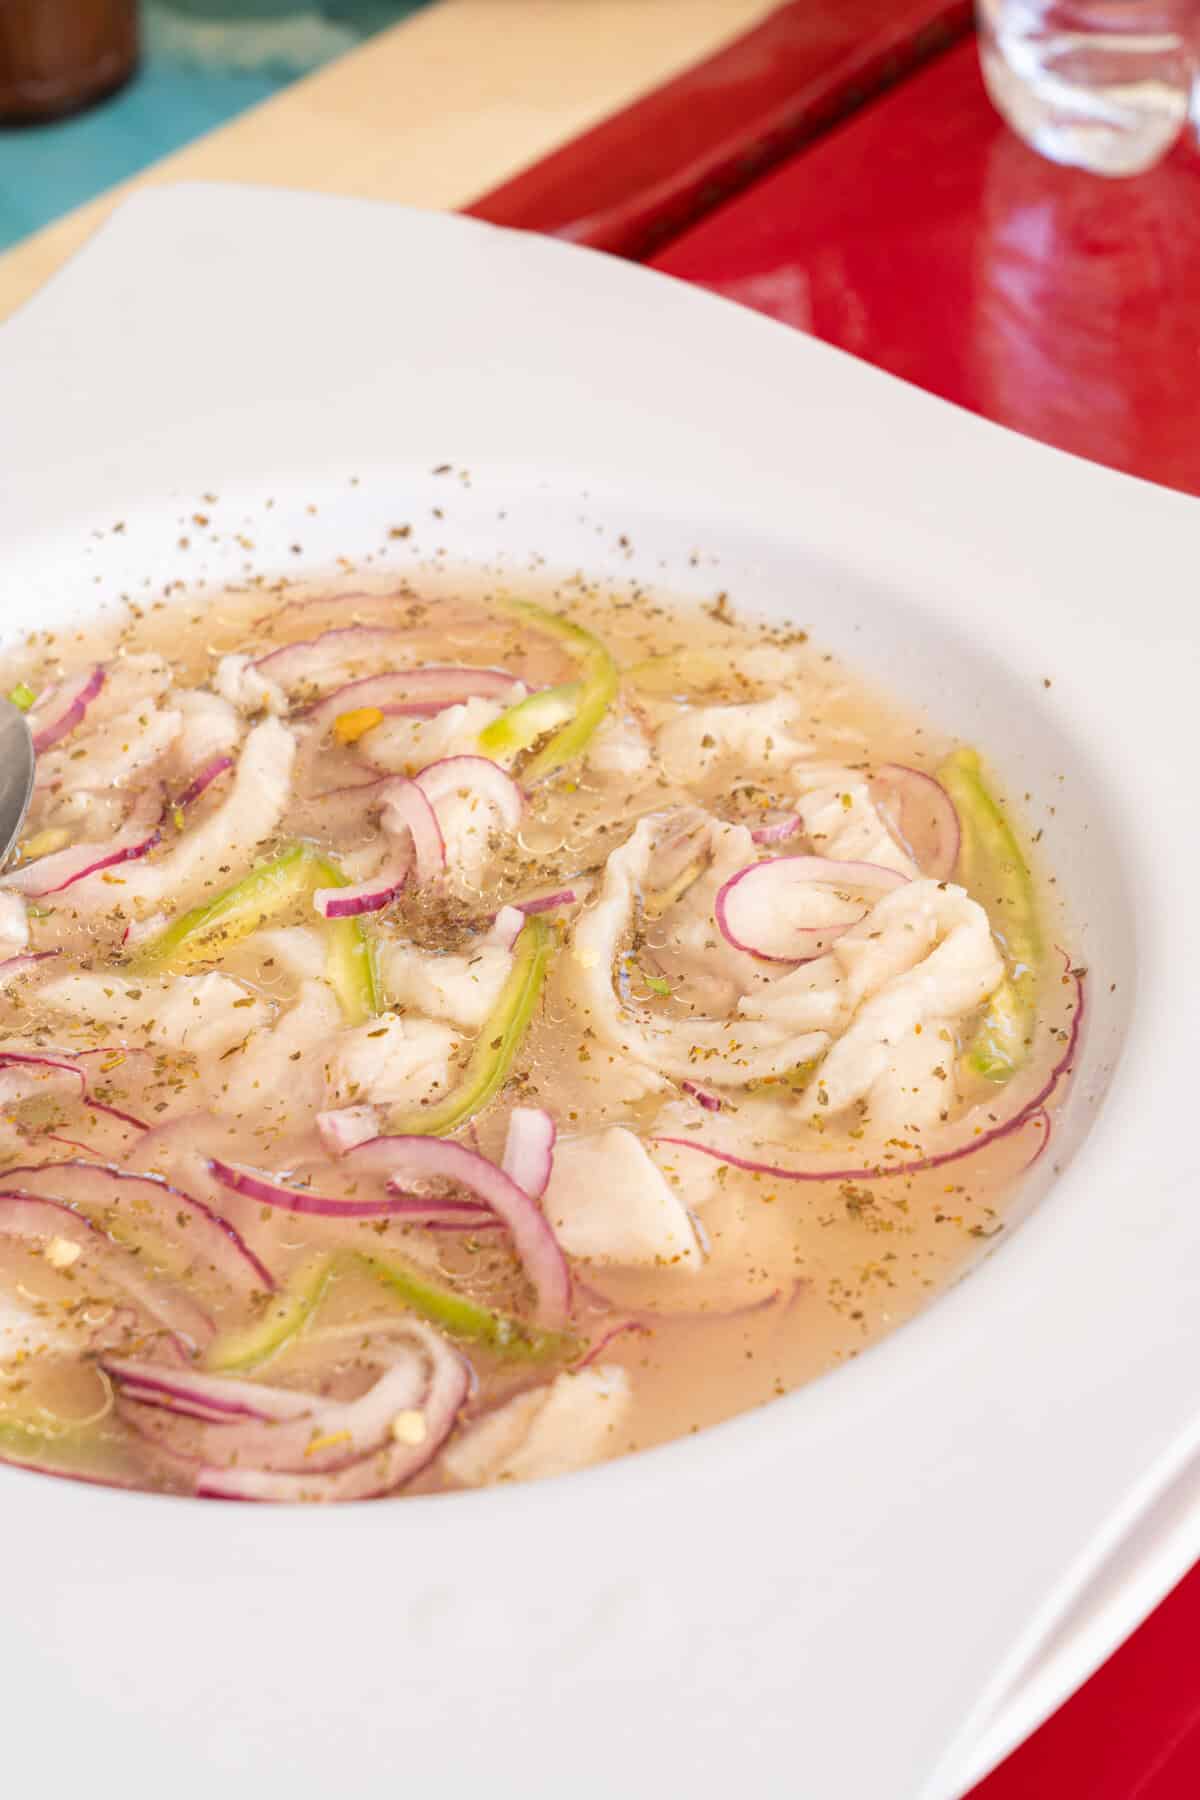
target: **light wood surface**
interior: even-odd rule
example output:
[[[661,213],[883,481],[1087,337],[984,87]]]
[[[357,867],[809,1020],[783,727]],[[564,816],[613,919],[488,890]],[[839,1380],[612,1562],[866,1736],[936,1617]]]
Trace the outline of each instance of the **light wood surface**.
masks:
[[[429,8],[23,241],[0,257],[0,318],[19,305],[93,232],[122,195],[140,186],[186,180],[257,182],[446,208],[460,206],[755,24],[776,0],[441,0]]]

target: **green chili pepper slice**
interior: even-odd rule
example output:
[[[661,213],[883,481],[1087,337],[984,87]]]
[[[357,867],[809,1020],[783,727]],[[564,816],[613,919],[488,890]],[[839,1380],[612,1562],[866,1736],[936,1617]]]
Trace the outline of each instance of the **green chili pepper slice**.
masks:
[[[52,1466],[65,1475],[93,1476],[102,1480],[106,1478],[105,1461],[114,1446],[103,1437],[106,1415],[78,1421],[57,1420],[43,1424],[17,1417],[0,1417],[0,1462],[41,1470]]]
[[[963,748],[947,759],[937,775],[956,806],[962,835],[956,873],[986,908],[1006,954],[1009,973],[987,1004],[973,1040],[966,1053],[967,1066],[978,1075],[995,1082],[1007,1080],[1027,1059],[1032,1043],[1036,1011],[1038,980],[1043,951],[1034,881],[1008,820],[984,780],[977,752]]]
[[[271,1296],[260,1318],[246,1327],[223,1333],[212,1342],[204,1357],[205,1367],[211,1371],[230,1373],[256,1368],[267,1362],[295,1338],[319,1306],[334,1270],[334,1256],[321,1253],[307,1258],[295,1269],[282,1290]]]
[[[532,693],[506,710],[480,733],[477,746],[486,756],[513,755],[529,748],[539,740],[575,717],[582,689],[580,683],[566,683]]]
[[[28,712],[36,700],[36,695],[33,689],[23,682],[19,682],[9,693],[7,697],[11,704],[23,712]]]
[[[619,670],[609,650],[595,635],[565,617],[525,600],[506,601],[504,609],[557,639],[579,660],[581,672],[578,700],[571,717],[535,755],[522,771],[522,780],[533,782],[555,773],[582,753],[608,711],[619,687]]]
[[[362,1265],[410,1310],[459,1340],[482,1345],[507,1359],[541,1361],[572,1354],[576,1341],[567,1333],[548,1333],[529,1328],[519,1320],[455,1293],[421,1269],[394,1255],[318,1253],[299,1265],[282,1291],[272,1297],[261,1318],[246,1328],[222,1334],[209,1348],[203,1365],[213,1372],[238,1373],[260,1368],[292,1343],[316,1313],[339,1266]],[[363,1325],[364,1333],[370,1329],[369,1319]]]
[[[361,922],[354,917],[326,922],[326,977],[336,993],[348,1024],[360,1024],[380,1014],[381,1006],[371,942]],[[321,885],[345,885],[344,879],[339,874],[337,882],[322,881]]]
[[[388,1133],[444,1136],[467,1122],[490,1102],[508,1077],[538,1003],[545,976],[551,944],[551,927],[542,916],[529,917],[516,942],[513,967],[492,1011],[484,1021],[459,1084],[438,1103],[388,1120]]]
[[[576,1354],[578,1343],[569,1333],[536,1331],[508,1314],[499,1312],[458,1294],[431,1278],[427,1272],[395,1257],[371,1254],[360,1258],[380,1282],[409,1309],[460,1341],[482,1345],[509,1360],[545,1361]]]
[[[319,860],[307,845],[297,844],[264,863],[208,901],[182,915],[136,954],[133,965],[141,972],[177,971],[197,961],[210,959],[285,912],[299,905],[320,884],[315,868]]]
[[[131,966],[145,974],[178,972],[198,961],[219,959],[221,952],[283,914],[303,905],[318,887],[348,885],[337,867],[306,844],[296,844],[256,868],[217,896],[181,916],[137,953]],[[326,923],[327,974],[349,1021],[356,1024],[379,1013],[379,1001],[370,944],[359,919],[349,918]]]
[[[295,1340],[317,1311],[339,1264],[348,1268],[356,1262],[370,1272],[405,1307],[457,1339],[484,1346],[507,1359],[539,1361],[572,1354],[576,1343],[569,1334],[540,1332],[507,1315],[458,1294],[416,1266],[394,1255],[321,1253],[306,1259],[296,1270],[283,1291],[273,1296],[261,1319],[243,1330],[226,1332],[211,1345],[204,1360],[207,1369],[224,1373],[240,1373],[261,1367]],[[370,1320],[365,1320],[364,1333],[370,1329]]]

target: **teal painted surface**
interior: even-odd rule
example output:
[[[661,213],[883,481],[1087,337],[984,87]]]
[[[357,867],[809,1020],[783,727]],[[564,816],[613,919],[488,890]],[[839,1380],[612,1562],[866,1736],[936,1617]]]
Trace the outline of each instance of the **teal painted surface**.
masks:
[[[85,114],[48,125],[0,131],[0,249],[237,114],[347,50],[376,31],[418,10],[428,0],[327,0],[305,6],[301,0],[151,0],[144,8],[145,55],[142,69],[128,88]]]

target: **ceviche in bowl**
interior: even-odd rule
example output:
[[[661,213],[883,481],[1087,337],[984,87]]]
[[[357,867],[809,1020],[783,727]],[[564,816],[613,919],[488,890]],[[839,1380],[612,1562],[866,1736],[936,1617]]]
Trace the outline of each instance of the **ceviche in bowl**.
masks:
[[[566,1472],[685,1434],[778,1396],[857,1354],[953,1281],[1016,1216],[1025,1172],[1046,1152],[1078,1046],[1087,990],[1053,886],[980,745],[955,742],[796,629],[599,579],[500,585],[465,571],[457,582],[327,580],[211,592],[128,608],[117,621],[34,632],[3,651],[2,688],[27,714],[38,756],[35,794],[17,854],[0,883],[0,1458],[83,1480],[218,1499],[323,1502],[472,1488]]]

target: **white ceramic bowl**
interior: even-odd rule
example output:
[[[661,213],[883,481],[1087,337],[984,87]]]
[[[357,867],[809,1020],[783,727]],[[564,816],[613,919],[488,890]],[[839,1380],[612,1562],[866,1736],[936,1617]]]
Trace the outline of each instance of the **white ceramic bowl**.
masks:
[[[728,589],[740,603],[801,623],[987,750],[1042,827],[1090,969],[1091,1015],[1043,1204],[975,1274],[876,1351],[783,1402],[686,1442],[540,1487],[329,1511],[220,1506],[116,1494],[0,1469],[6,1772],[73,1790],[102,1770],[131,1795],[468,1793],[520,1796],[755,1792],[816,1800],[945,1800],[1103,1655],[1195,1554],[1200,1531],[1190,1495],[1200,1343],[1200,1228],[1195,1121],[1196,937],[1194,503],[1056,454],[963,414],[787,330],[618,261],[467,221],[284,193],[183,187],[135,199],[0,337],[0,615],[4,636],[184,581],[330,565],[339,553],[407,571],[427,556],[638,575],[689,595]],[[212,513],[220,545],[187,527],[194,510]]]

